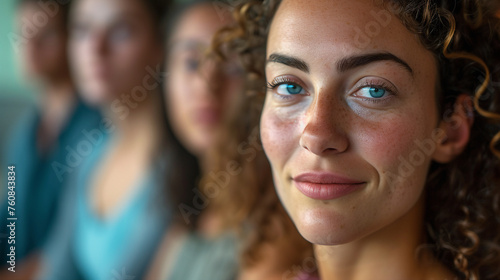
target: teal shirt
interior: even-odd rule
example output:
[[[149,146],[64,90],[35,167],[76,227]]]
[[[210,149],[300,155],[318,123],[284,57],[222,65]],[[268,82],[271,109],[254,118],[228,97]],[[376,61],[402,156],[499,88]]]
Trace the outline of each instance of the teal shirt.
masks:
[[[7,239],[1,238],[8,235],[8,230],[4,225],[0,229],[0,267],[6,265],[7,250],[11,245],[15,246],[16,260],[16,265],[31,253],[41,248],[47,238],[48,233],[53,225],[62,193],[72,186],[68,184],[75,169],[67,164],[68,150],[76,149],[78,144],[85,140],[84,131],[91,131],[99,126],[102,116],[95,110],[90,108],[78,101],[75,108],[62,129],[55,142],[45,154],[41,154],[37,147],[37,133],[40,122],[40,112],[34,108],[20,120],[12,134],[6,148],[6,158],[2,160],[2,172],[7,173],[7,166],[14,165],[16,174],[15,189],[15,205],[16,229],[15,244],[8,244]],[[5,224],[9,216],[7,210],[7,201],[3,201],[0,205],[0,221]],[[60,163],[64,170],[54,168],[53,163]],[[7,194],[6,186],[2,190],[2,197]]]

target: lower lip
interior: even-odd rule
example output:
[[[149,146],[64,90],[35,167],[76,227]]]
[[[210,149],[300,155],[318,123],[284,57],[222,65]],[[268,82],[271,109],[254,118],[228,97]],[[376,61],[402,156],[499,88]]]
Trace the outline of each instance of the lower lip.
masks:
[[[309,198],[320,200],[330,200],[338,198],[345,196],[362,188],[366,183],[348,184],[322,184],[306,182],[300,182],[294,181],[295,185],[299,191]]]
[[[196,113],[195,117],[197,122],[202,125],[207,126],[212,126],[217,125],[220,121],[220,117],[218,113],[214,110],[200,110]]]

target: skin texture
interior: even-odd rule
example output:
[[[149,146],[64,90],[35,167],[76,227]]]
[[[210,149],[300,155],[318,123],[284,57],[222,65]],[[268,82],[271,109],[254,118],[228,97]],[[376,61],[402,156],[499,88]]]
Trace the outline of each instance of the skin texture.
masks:
[[[187,11],[180,20],[170,41],[169,54],[167,58],[168,74],[165,91],[167,95],[167,111],[170,122],[176,135],[187,149],[198,157],[202,156],[214,143],[215,137],[234,94],[242,85],[242,72],[236,63],[219,63],[210,58],[203,58],[216,31],[230,22],[229,13],[225,13],[222,19],[211,4],[200,4]]]
[[[131,94],[134,87],[145,84],[143,80],[148,74],[147,67],[155,71],[161,60],[162,50],[158,40],[153,21],[145,5],[135,0],[116,0],[108,1],[86,0],[76,2],[72,10],[72,16],[70,46],[72,67],[79,87],[82,91],[84,97],[89,103],[100,104],[113,100],[122,94]],[[149,85],[155,81],[148,81]]]
[[[450,273],[437,264],[430,255],[424,252],[415,259],[415,250],[424,240],[423,212],[425,203],[423,197],[426,176],[432,159],[451,160],[468,140],[468,121],[461,122],[463,129],[449,130],[446,124],[440,124],[435,98],[437,67],[433,54],[425,49],[414,35],[403,26],[396,16],[378,7],[371,1],[336,1],[335,6],[329,1],[283,1],[273,20],[268,39],[267,54],[266,79],[272,85],[283,85],[268,90],[261,122],[261,135],[265,151],[271,163],[276,187],[281,200],[303,237],[314,244],[322,279],[433,279],[453,279]],[[334,199],[324,200],[310,198],[299,191],[293,178],[305,172],[327,172],[362,182],[354,192]],[[375,53],[390,53],[405,62],[412,70],[392,60],[377,61],[342,71],[337,64],[345,58]],[[272,53],[300,59],[308,65],[309,71],[304,71],[271,58]],[[386,94],[377,101],[369,93],[369,88],[386,88]],[[304,89],[292,96],[285,88],[287,84],[297,85]],[[416,143],[433,142],[433,148],[426,152]],[[356,29],[366,33],[368,41],[361,43]],[[444,132],[450,132],[453,137],[445,139]],[[459,114],[458,118],[464,119],[465,114]],[[369,33],[365,30],[378,31]]]

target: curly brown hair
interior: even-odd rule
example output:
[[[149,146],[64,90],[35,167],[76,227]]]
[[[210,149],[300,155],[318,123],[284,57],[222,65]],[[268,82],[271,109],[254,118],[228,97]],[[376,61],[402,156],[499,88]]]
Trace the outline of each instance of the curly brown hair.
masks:
[[[474,101],[475,112],[468,145],[461,155],[446,165],[433,162],[429,171],[426,187],[426,217],[428,241],[436,257],[454,273],[464,279],[500,279],[500,112],[500,22],[499,18],[500,2],[483,0],[422,0],[418,1],[400,0],[380,1],[393,12],[410,31],[418,35],[423,46],[434,53],[439,66],[440,86],[436,93],[437,106],[443,119],[452,111],[457,97],[466,92]],[[288,219],[283,217],[284,213],[275,194],[271,193],[269,166],[261,154],[253,163],[245,163],[240,154],[229,152],[227,143],[241,143],[250,130],[258,126],[260,114],[264,100],[266,83],[264,74],[267,36],[270,23],[281,1],[277,0],[245,1],[234,10],[237,26],[222,29],[214,40],[214,50],[221,50],[223,46],[237,52],[247,71],[247,92],[228,129],[240,132],[232,136],[228,135],[218,163],[222,163],[229,159],[251,167],[233,180],[221,202],[219,209],[232,209],[226,212],[228,224],[234,225],[250,215],[257,236],[248,248],[245,254],[249,259],[258,251],[259,245],[271,239],[267,232],[270,216],[274,215],[276,219],[283,219],[281,225],[285,231],[289,228]],[[242,181],[252,182],[253,188],[239,187]],[[262,205],[262,195],[266,202]]]

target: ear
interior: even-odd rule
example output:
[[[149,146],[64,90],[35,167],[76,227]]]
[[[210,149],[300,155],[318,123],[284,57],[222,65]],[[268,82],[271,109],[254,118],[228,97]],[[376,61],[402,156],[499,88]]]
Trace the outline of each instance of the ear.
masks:
[[[471,129],[474,119],[472,99],[467,94],[463,94],[458,96],[452,110],[445,112],[444,116],[439,125],[439,128],[444,131],[443,136],[436,144],[436,148],[432,156],[432,159],[440,163],[448,163],[461,154],[469,142]]]

